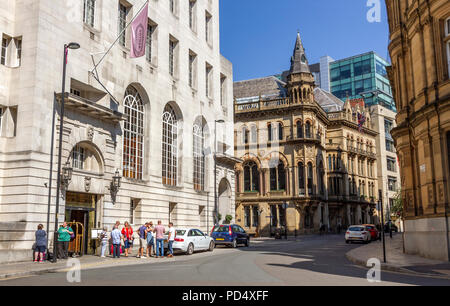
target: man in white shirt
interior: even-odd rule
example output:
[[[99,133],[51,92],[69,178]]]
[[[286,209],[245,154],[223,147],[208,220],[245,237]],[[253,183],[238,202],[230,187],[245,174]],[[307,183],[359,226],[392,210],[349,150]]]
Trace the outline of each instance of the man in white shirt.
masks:
[[[169,253],[168,257],[171,258],[173,257],[173,244],[175,239],[176,233],[175,229],[172,222],[171,223],[170,221],[169,226],[168,243]]]

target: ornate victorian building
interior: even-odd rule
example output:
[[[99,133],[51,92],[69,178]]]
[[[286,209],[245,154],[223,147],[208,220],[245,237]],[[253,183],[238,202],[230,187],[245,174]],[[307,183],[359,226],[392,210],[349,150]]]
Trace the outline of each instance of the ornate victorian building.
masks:
[[[54,229],[56,193],[56,168],[60,120],[60,102],[62,94],[66,96],[62,149],[62,164],[73,173],[65,185],[57,222],[74,221],[81,224],[77,237],[84,237],[83,252],[93,253],[92,229],[112,226],[118,219],[122,224],[128,220],[134,228],[148,221],[174,222],[177,227],[192,226],[204,231],[210,230],[214,220],[214,212],[234,216],[234,186],[232,64],[220,55],[219,32],[219,1],[200,0],[149,1],[149,14],[146,56],[136,59],[130,58],[131,31],[126,26],[146,2],[138,0],[22,1],[4,0],[0,10],[0,33],[2,40],[0,77],[0,261],[29,260],[37,226],[40,222],[50,229],[50,240]],[[61,93],[62,64],[65,44],[73,41],[79,43],[82,48],[68,51],[66,92]],[[98,61],[115,39],[119,39],[96,71],[104,87],[95,80],[91,72],[93,67],[91,55]],[[56,117],[53,125],[54,92],[56,92]],[[49,173],[52,152],[54,153],[52,180]],[[120,187],[113,183],[119,175],[121,179]],[[218,205],[215,205],[214,192],[217,188]],[[52,131],[55,131],[55,140],[52,144]]]
[[[237,195],[236,204],[236,221],[252,234],[263,235],[270,235],[278,228],[286,226],[290,234],[316,232],[324,225],[332,230],[352,224],[374,222],[372,217],[377,187],[375,139],[377,134],[371,127],[370,115],[363,102],[341,101],[329,93],[315,87],[315,81],[310,71],[304,49],[298,34],[286,83],[274,77],[236,82],[234,86],[235,108],[235,156],[244,161],[236,166]],[[361,120],[364,113],[367,120]]]
[[[390,36],[391,41],[389,47],[392,63],[389,73],[398,112],[397,119],[398,126],[392,131],[398,153],[401,172],[401,190],[404,209],[405,227],[404,244],[405,252],[443,260],[450,260],[449,214],[450,188],[450,40],[450,2],[446,0],[390,0],[386,2],[389,20]]]

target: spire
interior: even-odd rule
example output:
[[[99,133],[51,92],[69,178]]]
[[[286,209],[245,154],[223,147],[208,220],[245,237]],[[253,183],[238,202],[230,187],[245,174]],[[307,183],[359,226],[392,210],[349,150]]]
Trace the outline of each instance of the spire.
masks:
[[[304,48],[301,40],[300,33],[299,31],[297,34],[297,38],[293,55],[291,59],[291,65],[290,72],[291,74],[296,73],[310,73],[310,71]]]

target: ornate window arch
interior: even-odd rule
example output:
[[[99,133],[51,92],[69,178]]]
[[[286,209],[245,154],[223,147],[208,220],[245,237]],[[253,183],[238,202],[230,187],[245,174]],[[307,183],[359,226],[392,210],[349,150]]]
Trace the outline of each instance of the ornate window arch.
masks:
[[[178,137],[178,122],[177,117],[173,108],[169,104],[165,108],[162,118],[163,127],[162,131],[163,135],[162,140],[162,183],[165,185],[176,186],[178,182]]]
[[[130,85],[125,92],[124,105],[124,111],[126,118],[124,125],[123,160],[123,176],[132,179],[142,180],[143,176],[144,143],[144,120],[145,112],[142,98],[136,88]]]
[[[305,195],[305,168],[303,163],[299,161],[298,166],[298,175],[299,193],[301,195]]]
[[[286,190],[286,172],[284,164],[280,159],[277,163],[276,159],[270,169],[270,187],[271,191],[282,191]]]
[[[301,120],[298,120],[297,123],[297,138],[301,139],[305,137],[304,136],[303,125]]]
[[[247,192],[259,192],[259,170],[257,164],[253,161],[249,161],[244,164],[244,191]]]
[[[205,161],[204,146],[205,140],[204,127],[195,122],[193,129],[193,155],[194,167],[193,171],[194,189],[197,191],[204,191],[205,187]]]

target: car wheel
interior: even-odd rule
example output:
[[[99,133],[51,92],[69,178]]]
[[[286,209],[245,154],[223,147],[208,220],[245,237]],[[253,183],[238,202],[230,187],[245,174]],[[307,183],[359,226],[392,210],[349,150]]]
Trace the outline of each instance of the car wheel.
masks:
[[[235,239],[232,243],[231,247],[232,245],[232,248],[237,248],[237,240]]]
[[[349,244],[350,242],[351,241],[345,240],[346,244]]]
[[[192,255],[194,251],[194,247],[192,243],[190,243],[187,250],[186,254],[188,255]]]
[[[212,252],[215,248],[215,244],[212,240],[210,243],[209,250],[209,252]]]
[[[251,246],[250,245],[250,243],[249,239],[247,239],[245,245],[247,247]]]

